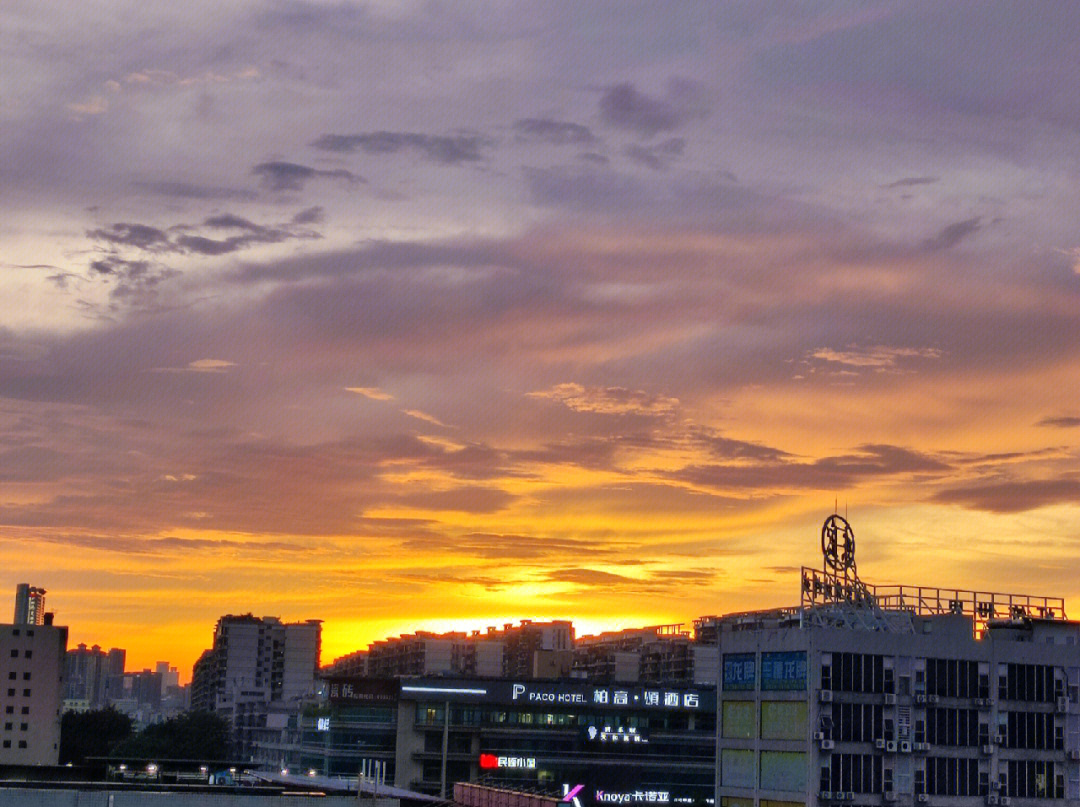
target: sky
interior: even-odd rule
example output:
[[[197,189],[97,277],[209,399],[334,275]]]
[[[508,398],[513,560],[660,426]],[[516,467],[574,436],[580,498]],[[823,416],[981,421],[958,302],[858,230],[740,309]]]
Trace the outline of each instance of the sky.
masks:
[[[404,631],[481,628],[523,618],[574,618],[579,634],[798,602],[798,567],[820,565],[820,524],[837,506],[852,521],[862,579],[1061,596],[1080,617],[1080,87],[1075,57],[1080,5],[967,3],[307,2],[280,0],[162,4],[113,1],[7,5],[0,12],[0,592],[25,581],[42,587],[71,641],[128,648],[129,669],[168,659],[186,677],[223,613],[323,619],[323,661]]]

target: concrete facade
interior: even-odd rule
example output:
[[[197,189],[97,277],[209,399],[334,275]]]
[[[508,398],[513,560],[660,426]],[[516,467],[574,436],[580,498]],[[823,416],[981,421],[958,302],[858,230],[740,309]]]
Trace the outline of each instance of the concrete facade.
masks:
[[[898,614],[902,621],[875,629],[814,623],[814,612],[793,609],[718,619],[722,679],[718,700],[717,803],[723,807],[786,807],[790,805],[939,805],[943,807],[1080,804],[1080,622],[1022,617],[992,621],[977,639],[971,616]]]
[[[64,665],[68,628],[59,626],[18,624],[14,625],[0,625],[0,739],[0,764],[27,765],[54,765],[58,762]]]

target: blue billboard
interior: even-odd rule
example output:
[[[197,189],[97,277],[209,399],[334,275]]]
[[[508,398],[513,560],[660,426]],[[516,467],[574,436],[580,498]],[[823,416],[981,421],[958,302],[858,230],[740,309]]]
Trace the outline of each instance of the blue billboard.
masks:
[[[785,652],[763,653],[761,661],[761,690],[807,690],[807,665],[805,652]]]
[[[756,683],[756,656],[752,653],[745,653],[741,654],[725,654],[723,658],[723,690],[728,691],[737,691],[754,690]]]

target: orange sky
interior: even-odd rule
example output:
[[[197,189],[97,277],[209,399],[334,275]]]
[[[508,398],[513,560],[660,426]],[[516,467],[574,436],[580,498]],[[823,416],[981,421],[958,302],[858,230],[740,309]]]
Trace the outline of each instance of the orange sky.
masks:
[[[537,4],[527,19],[500,5],[299,4],[293,10],[243,2],[165,10],[139,6],[105,24],[78,3],[59,16],[37,8],[1,11],[5,87],[0,120],[0,593],[23,581],[42,586],[72,642],[124,647],[133,670],[167,659],[186,677],[223,613],[324,619],[324,662],[401,631],[479,628],[525,618],[573,618],[581,633],[796,602],[798,566],[819,564],[819,526],[836,502],[851,515],[864,579],[1062,595],[1079,615],[1080,387],[1080,96],[1066,94],[1080,12],[1070,6],[806,7],[777,14],[766,5]]]

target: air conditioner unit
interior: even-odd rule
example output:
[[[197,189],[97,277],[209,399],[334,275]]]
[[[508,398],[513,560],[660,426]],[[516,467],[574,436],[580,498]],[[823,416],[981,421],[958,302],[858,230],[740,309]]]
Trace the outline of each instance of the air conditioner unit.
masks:
[[[1001,790],[1003,786],[1001,781],[995,780],[990,783],[992,790],[997,791]]]
[[[897,741],[887,741],[886,746],[886,751],[889,753],[897,753]]]
[[[851,791],[846,791],[844,794],[844,801],[853,801],[855,797],[855,793]]]
[[[1007,796],[1000,796],[1000,804],[1004,807],[1008,807],[1011,803],[1011,798]]]
[[[875,739],[875,747],[880,750],[884,750],[886,746],[886,742],[883,738]]]
[[[929,799],[928,794],[921,793],[916,796],[916,800],[920,803],[926,803]]]
[[[893,790],[884,790],[884,802],[895,802],[897,799],[897,793]]]
[[[888,693],[884,695],[884,701],[885,705],[897,705],[897,695],[892,693]]]
[[[813,733],[813,740],[818,741],[825,739],[825,735],[823,731],[818,731]]]
[[[924,694],[916,694],[914,697],[914,702],[917,704],[925,704],[927,700],[927,696]]]
[[[986,802],[988,806],[989,805],[993,806],[999,804],[1000,800],[999,796],[996,794],[991,794],[987,796]]]
[[[925,742],[915,742],[911,745],[915,751],[929,751],[929,743]]]
[[[1076,749],[1068,751],[1068,756],[1069,760],[1074,761],[1080,761],[1080,750],[1074,750]]]
[[[833,750],[835,747],[835,741],[831,739],[824,739],[820,741],[820,748],[823,750]]]
[[[1066,712],[1068,709],[1068,698],[1064,697],[1058,697],[1056,700],[1056,710],[1059,712]]]
[[[931,704],[935,704],[939,702],[939,696],[936,694],[928,694],[927,697],[927,702]]]
[[[819,691],[819,701],[823,703],[831,703],[833,700],[833,692],[830,690],[823,690],[825,689]]]
[[[899,746],[899,751],[902,753],[911,753],[912,749],[911,741],[900,741]]]
[[[993,752],[993,746],[990,744],[985,744],[981,746],[981,752],[985,755],[991,755]]]
[[[833,795],[832,791],[820,791],[819,797],[823,800],[830,801],[833,799]]]

